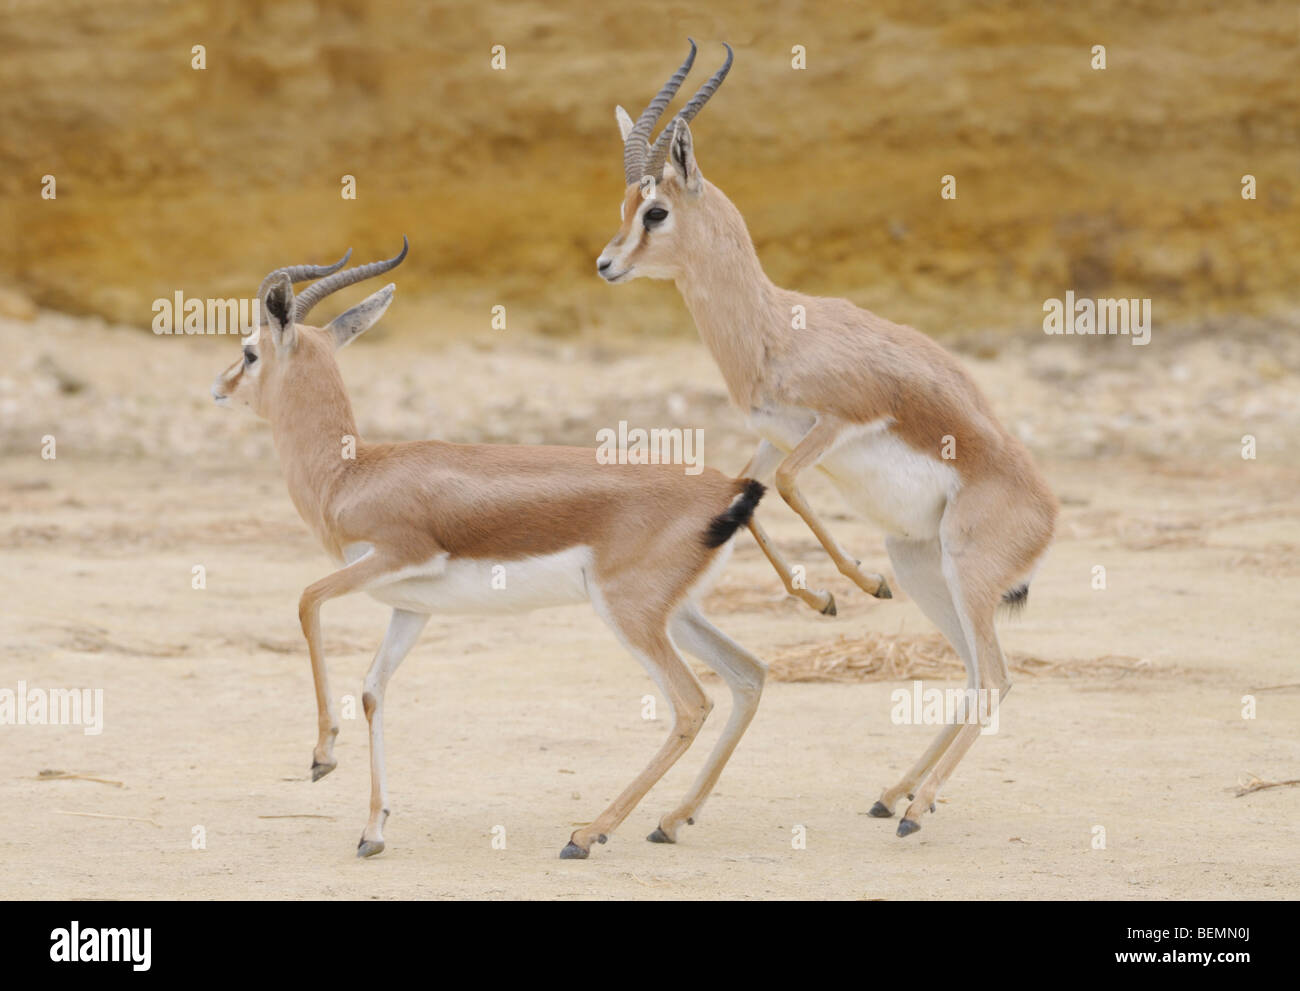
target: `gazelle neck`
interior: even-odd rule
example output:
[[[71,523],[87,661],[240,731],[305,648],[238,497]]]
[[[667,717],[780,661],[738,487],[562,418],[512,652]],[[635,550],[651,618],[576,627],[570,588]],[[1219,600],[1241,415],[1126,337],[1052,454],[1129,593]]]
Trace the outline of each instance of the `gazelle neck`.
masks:
[[[782,349],[788,337],[790,314],[781,314],[783,290],[773,284],[764,273],[741,214],[719,189],[706,181],[690,242],[694,248],[684,260],[682,272],[675,281],[704,341],[719,366],[734,402],[743,410],[753,407],[764,376],[765,354]]]
[[[352,409],[336,365],[332,362],[316,362],[291,365],[286,371],[274,403],[268,412],[273,438],[289,493],[300,514],[324,540],[322,511],[338,483],[354,464],[360,442]]]

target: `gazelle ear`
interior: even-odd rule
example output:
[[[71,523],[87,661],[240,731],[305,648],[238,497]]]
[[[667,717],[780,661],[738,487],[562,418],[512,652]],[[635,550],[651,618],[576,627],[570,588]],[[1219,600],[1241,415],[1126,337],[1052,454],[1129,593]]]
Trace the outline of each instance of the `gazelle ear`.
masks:
[[[333,337],[335,350],[341,349],[379,320],[390,304],[395,290],[395,285],[390,283],[361,302],[338,316],[325,328]]]
[[[631,132],[634,126],[633,120],[623,107],[620,105],[615,108],[616,119],[618,123],[622,140],[626,142],[628,136]]]
[[[689,194],[698,195],[702,189],[702,175],[695,159],[692,136],[688,124],[682,120],[677,120],[674,124],[674,129],[670,144],[668,160],[672,167],[682,178]]]
[[[262,308],[271,332],[271,338],[277,354],[292,350],[296,343],[296,332],[294,320],[294,297],[292,283],[288,275],[281,272],[267,289],[261,302]]]

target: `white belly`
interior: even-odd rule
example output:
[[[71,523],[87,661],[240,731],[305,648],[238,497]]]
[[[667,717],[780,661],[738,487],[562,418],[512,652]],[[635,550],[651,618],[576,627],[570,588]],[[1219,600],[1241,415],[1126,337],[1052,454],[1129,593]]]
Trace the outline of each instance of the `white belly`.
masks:
[[[588,601],[588,578],[591,572],[592,553],[588,547],[573,547],[557,553],[507,561],[494,561],[486,559],[440,559],[404,571],[398,580],[366,590],[371,597],[390,606],[421,613],[504,614],[527,612],[535,609]]]
[[[816,465],[831,481],[851,509],[880,527],[887,534],[922,540],[936,536],[947,501],[960,485],[960,478],[951,464],[913,449],[895,435],[886,421],[850,427]],[[791,451],[814,424],[814,414],[805,410],[784,410],[751,415],[750,426],[784,453]]]

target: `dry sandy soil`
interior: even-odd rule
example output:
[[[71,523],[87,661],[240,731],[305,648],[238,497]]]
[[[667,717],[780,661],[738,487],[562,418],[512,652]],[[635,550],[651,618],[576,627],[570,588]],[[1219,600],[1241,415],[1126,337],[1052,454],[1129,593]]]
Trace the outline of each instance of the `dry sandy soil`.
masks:
[[[1300,778],[1300,685],[1295,663],[1296,593],[1300,586],[1300,389],[1294,325],[1214,327],[1157,337],[1146,350],[1104,341],[966,342],[965,357],[1005,419],[1029,441],[1064,503],[1058,540],[1034,584],[1028,612],[1002,628],[1016,683],[997,732],[978,741],[918,834],[904,841],[866,809],[924,748],[932,728],[891,724],[890,691],[908,684],[912,657],[929,684],[957,684],[956,667],[923,664],[932,628],[906,596],[878,603],[849,588],[778,499],[761,510],[776,539],[839,599],[839,617],[819,618],[787,599],[747,535],[707,607],[717,623],[773,664],[761,710],[701,818],[671,847],[643,839],[688,785],[730,707],[720,681],[704,682],[719,704],[698,743],[590,861],[556,859],[574,824],[591,819],[651,756],[668,727],[641,717],[652,683],[585,606],[498,620],[436,618],[391,685],[387,718],[391,807],[386,853],[364,862],[352,856],[369,800],[365,718],[343,721],[337,771],[314,785],[307,776],[316,719],[309,669],[295,614],[299,590],[330,568],[287,501],[265,426],[207,401],[210,376],[235,354],[232,340],[172,339],[45,312],[35,321],[0,320],[0,345],[10,358],[0,381],[0,687],[102,687],[105,729],[0,726],[0,897],[7,898],[1116,898],[1293,898],[1300,894],[1300,787],[1233,793],[1244,776],[1279,782]],[[364,435],[593,443],[595,428],[618,423],[705,425],[707,461],[737,472],[750,445],[702,346],[690,340],[638,348],[537,342],[468,331],[450,348],[377,333],[342,356]],[[367,599],[332,602],[323,615],[335,693],[354,696],[385,625],[386,609]],[[872,566],[888,570],[880,534],[843,514],[828,489],[811,490],[843,541]],[[889,677],[856,678],[848,667],[880,661]],[[41,779],[56,770],[122,783]],[[1257,437],[1258,458],[1242,460],[1241,436]],[[39,456],[45,434],[57,437],[57,459]],[[841,671],[846,681],[780,680]],[[191,568],[206,567],[206,589],[191,588]],[[1106,567],[1107,589],[1092,589],[1092,568]],[[205,828],[206,849],[191,848],[194,826]],[[1256,718],[1243,718],[1244,695],[1256,697]],[[806,828],[806,850],[791,846],[797,826]]]

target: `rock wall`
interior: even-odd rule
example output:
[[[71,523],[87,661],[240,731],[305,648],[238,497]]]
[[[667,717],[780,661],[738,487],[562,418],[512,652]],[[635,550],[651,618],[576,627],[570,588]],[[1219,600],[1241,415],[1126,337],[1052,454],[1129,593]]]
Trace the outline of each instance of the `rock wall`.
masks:
[[[721,59],[721,38],[737,47],[733,74],[694,126],[701,167],[744,211],[768,271],[776,281],[816,293],[842,295],[937,334],[1037,326],[1044,299],[1065,293],[1153,297],[1156,320],[1194,322],[1209,312],[1264,312],[1294,305],[1299,269],[1300,17],[1284,2],[913,3],[722,0],[705,5],[550,2],[93,2],[12,0],[0,4],[0,283],[43,305],[147,327],[154,298],[248,294],[266,270],[280,264],[330,260],[351,244],[360,260],[391,254],[406,232],[414,248],[400,275],[395,326],[486,326],[491,304],[507,303],[512,327],[566,336],[614,327],[657,334],[689,328],[689,318],[671,290],[642,283],[614,291],[596,280],[593,259],[615,228],[623,175],[613,104],[637,112],[681,58],[687,34],[702,42],[695,83]],[[957,199],[940,199],[942,176],[956,177]],[[356,176],[357,200],[340,197],[343,175]],[[505,45],[506,70],[492,70],[491,46]],[[1241,198],[1242,175],[1255,176],[1257,199]],[[1105,45],[1107,68],[1092,69],[1092,45]],[[57,199],[41,199],[43,175],[55,176]],[[193,45],[205,45],[206,69],[192,69]],[[806,70],[791,68],[794,45],[806,48]]]

